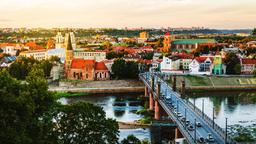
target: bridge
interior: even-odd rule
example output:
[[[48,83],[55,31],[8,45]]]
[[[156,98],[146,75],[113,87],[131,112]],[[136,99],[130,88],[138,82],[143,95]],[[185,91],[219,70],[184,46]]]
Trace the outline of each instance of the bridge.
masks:
[[[154,118],[159,121],[165,115],[169,117],[177,126],[175,133],[175,139],[181,138],[185,138],[187,142],[191,144],[200,143],[200,138],[202,141],[202,138],[208,142],[206,143],[223,144],[234,144],[236,143],[232,138],[227,135],[227,129],[224,129],[214,122],[214,119],[209,118],[203,111],[198,108],[194,104],[187,100],[182,98],[185,96],[185,82],[182,82],[180,93],[177,92],[176,87],[176,76],[173,80],[174,84],[171,88],[162,78],[161,74],[153,73],[144,73],[139,75],[140,80],[142,80],[145,85],[145,95],[149,97],[149,109],[154,111]],[[211,139],[209,139],[209,135],[211,135]]]

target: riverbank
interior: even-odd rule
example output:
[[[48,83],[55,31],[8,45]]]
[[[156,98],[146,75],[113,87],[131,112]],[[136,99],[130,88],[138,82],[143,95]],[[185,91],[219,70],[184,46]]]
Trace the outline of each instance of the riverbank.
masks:
[[[120,129],[130,129],[145,128],[149,128],[150,126],[150,124],[143,124],[135,122],[118,122],[119,128]]]
[[[175,81],[177,82],[176,84],[178,88],[179,89],[183,80],[185,80],[186,90],[190,92],[191,91],[195,92],[208,91],[232,91],[251,90],[256,90],[256,78],[247,76],[248,77],[242,76],[198,76],[184,75],[182,76],[176,76],[177,80]],[[172,75],[168,81],[168,82],[171,86],[173,82],[172,77]]]
[[[59,83],[59,86],[50,85],[49,87],[49,91],[60,92],[80,93],[133,93],[144,92],[144,87],[143,83],[137,80],[110,80],[106,81],[63,81]]]

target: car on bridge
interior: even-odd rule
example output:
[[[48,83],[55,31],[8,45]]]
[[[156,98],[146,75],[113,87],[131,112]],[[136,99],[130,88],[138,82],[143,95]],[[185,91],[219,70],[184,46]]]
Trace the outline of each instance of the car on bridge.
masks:
[[[199,137],[197,140],[198,143],[202,144],[206,143],[205,139],[203,137]]]
[[[194,129],[195,128],[191,125],[190,125],[186,128],[190,131],[193,131]]]
[[[196,122],[196,126],[198,127],[202,127],[201,123],[200,122]]]
[[[211,133],[208,133],[208,135],[206,139],[208,142],[214,142],[214,139]]]

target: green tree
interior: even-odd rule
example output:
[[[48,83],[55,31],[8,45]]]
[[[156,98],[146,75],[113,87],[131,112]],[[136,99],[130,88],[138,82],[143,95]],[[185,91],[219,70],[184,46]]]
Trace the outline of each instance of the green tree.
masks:
[[[254,28],[252,32],[252,35],[256,35],[256,28]]]
[[[116,121],[111,119],[107,119],[105,113],[102,108],[89,103],[78,102],[73,104],[64,106],[60,106],[56,109],[53,117],[53,121],[56,126],[52,134],[58,137],[58,143],[65,144],[75,143],[78,144],[106,144],[104,143],[110,144],[114,144],[118,142],[118,125]]]
[[[11,77],[7,71],[5,70],[0,72],[0,105],[1,103],[0,112],[0,130],[0,143],[17,144],[15,143],[21,144],[44,143],[48,143],[51,141],[48,136],[48,134],[53,127],[46,124],[43,118],[44,116],[52,106],[54,104],[53,97],[50,92],[47,91],[47,83],[43,80],[40,73],[32,71],[28,78],[28,82],[22,83]]]
[[[116,59],[113,64],[112,67],[112,71],[114,75],[115,78],[120,79],[136,79],[138,76],[139,71],[138,64],[137,62],[130,61],[126,62],[125,60],[121,59]]]
[[[125,78],[129,78],[134,79],[138,78],[138,72],[139,74],[138,69],[138,63],[133,61],[128,61],[127,63],[126,61],[126,65],[125,68],[126,66],[125,70],[126,68],[125,74]]]
[[[226,73],[229,74],[239,74],[239,66],[240,68],[241,70],[241,66],[238,65],[240,65],[240,60],[236,54],[234,53],[228,53],[226,56],[226,58],[224,62],[227,67],[226,68]]]
[[[136,137],[133,135],[128,135],[127,138],[123,139],[121,142],[121,144],[141,144],[140,140]]]
[[[125,78],[125,74],[127,70],[124,68],[126,68],[126,64],[125,60],[121,59],[116,59],[113,64],[112,67],[112,71],[114,75],[117,79],[120,79]]]

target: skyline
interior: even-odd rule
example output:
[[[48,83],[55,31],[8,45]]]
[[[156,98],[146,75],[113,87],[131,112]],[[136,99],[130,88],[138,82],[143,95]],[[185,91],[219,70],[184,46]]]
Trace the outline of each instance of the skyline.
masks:
[[[256,9],[253,7],[256,5],[256,1],[252,0],[225,0],[154,0],[143,0],[132,2],[121,0],[75,0],[71,1],[67,0],[57,0],[53,1],[49,0],[9,0],[0,2],[0,27],[39,27],[50,28],[55,27],[88,28],[122,28],[126,27],[131,28],[137,28],[141,27],[145,28],[178,27],[204,27],[216,29],[253,29],[256,25]]]

